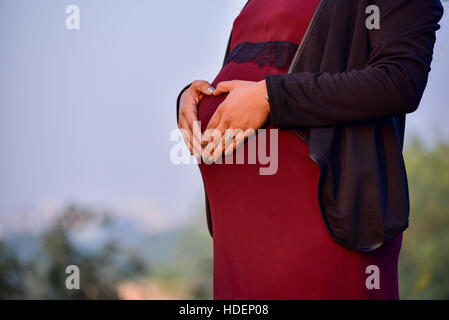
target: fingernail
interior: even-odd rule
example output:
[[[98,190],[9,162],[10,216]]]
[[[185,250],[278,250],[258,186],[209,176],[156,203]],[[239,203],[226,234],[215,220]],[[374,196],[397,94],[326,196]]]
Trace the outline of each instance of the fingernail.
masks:
[[[201,154],[201,148],[194,148],[193,153],[196,154]]]
[[[213,93],[214,93],[215,89],[211,86],[207,89],[208,92]]]
[[[209,164],[211,164],[215,162],[215,160],[214,156],[210,156],[208,160],[209,160]]]
[[[201,158],[200,154],[196,153],[198,154],[194,154],[194,156],[197,162],[200,163]]]
[[[211,158],[210,155],[206,154],[208,153],[202,152],[201,155],[201,157],[204,163],[209,164],[213,163],[211,162]]]

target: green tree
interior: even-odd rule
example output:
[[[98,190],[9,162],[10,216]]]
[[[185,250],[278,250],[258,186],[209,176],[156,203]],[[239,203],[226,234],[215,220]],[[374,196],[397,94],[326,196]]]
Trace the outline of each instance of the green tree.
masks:
[[[449,182],[449,144],[442,142],[438,143],[436,147],[430,149],[426,148],[416,139],[407,150],[405,154],[410,190],[411,209],[410,216],[410,227],[404,234],[404,239],[400,262],[400,279],[401,299],[449,299]]]
[[[0,300],[9,299],[18,299],[23,296],[24,292],[24,288],[22,280],[23,275],[24,271],[22,266],[17,256],[8,248],[4,242],[0,240]]]

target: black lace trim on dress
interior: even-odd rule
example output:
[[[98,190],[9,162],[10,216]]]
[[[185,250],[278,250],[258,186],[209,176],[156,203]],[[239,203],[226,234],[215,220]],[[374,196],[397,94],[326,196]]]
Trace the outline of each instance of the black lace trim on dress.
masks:
[[[251,42],[243,42],[234,47],[234,48],[224,62],[225,65],[232,61],[237,63],[241,63],[253,60],[258,66],[262,67],[268,65],[274,65],[279,69],[284,69],[288,68],[296,52],[298,45],[288,41],[270,41],[268,42],[261,42],[257,43]]]

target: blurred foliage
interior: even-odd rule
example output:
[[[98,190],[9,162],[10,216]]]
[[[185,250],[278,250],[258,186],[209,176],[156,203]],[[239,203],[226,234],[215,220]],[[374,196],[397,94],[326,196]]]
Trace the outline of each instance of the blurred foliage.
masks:
[[[0,299],[119,299],[119,286],[124,284],[131,285],[130,289],[131,297],[154,299],[165,297],[176,299],[210,299],[212,295],[212,244],[211,239],[203,225],[204,219],[203,215],[181,230],[168,233],[164,239],[168,242],[175,240],[174,245],[168,246],[168,251],[162,254],[171,257],[168,262],[161,263],[155,260],[151,267],[145,256],[145,250],[131,250],[120,247],[118,239],[104,240],[84,247],[76,241],[78,235],[89,228],[94,234],[105,230],[114,220],[108,215],[77,206],[69,206],[63,210],[46,230],[37,237],[38,247],[35,254],[26,259],[19,259],[19,254],[0,239]],[[68,276],[65,271],[68,265],[77,265],[80,271],[80,290],[66,290],[65,283]],[[141,246],[146,246],[144,241]]]
[[[0,240],[0,299],[18,299],[22,297],[24,293],[24,287],[22,279],[24,271],[20,262],[15,254]]]
[[[402,299],[449,299],[449,144],[440,141],[435,147],[427,149],[419,140],[415,139],[404,154],[407,168],[410,191],[411,210],[410,215],[410,227],[404,234],[404,240],[399,262],[400,290]]]
[[[22,262],[5,246],[4,242],[0,242],[0,298],[5,299],[118,299],[116,285],[120,280],[135,277],[147,270],[146,265],[134,254],[118,247],[115,240],[108,240],[92,252],[81,248],[74,243],[73,237],[79,230],[93,224],[102,227],[106,227],[109,221],[107,216],[95,214],[88,210],[73,206],[69,206],[38,239],[39,247],[38,254],[27,261]],[[77,265],[80,270],[80,290],[68,290],[65,286],[65,281],[68,276],[65,272],[68,265]]]
[[[213,299],[213,270],[212,241],[207,228],[204,207],[197,206],[194,210],[192,223],[182,231],[175,250],[174,260],[172,264],[161,266],[158,273],[156,270],[156,276],[169,282],[183,282],[188,289],[188,295],[183,297],[185,299]]]
[[[179,262],[177,267],[185,270],[185,276],[191,281],[190,290],[193,299],[212,299],[213,277],[213,272],[212,239],[207,231],[207,227],[201,223],[205,221],[204,211],[202,211],[201,217],[196,220],[198,223],[192,225],[183,233],[178,251],[177,258]]]

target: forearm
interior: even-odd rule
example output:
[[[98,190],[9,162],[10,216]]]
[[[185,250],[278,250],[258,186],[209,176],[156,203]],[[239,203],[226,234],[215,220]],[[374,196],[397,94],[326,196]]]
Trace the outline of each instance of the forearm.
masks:
[[[270,75],[266,76],[268,95],[270,100],[271,118],[274,125],[282,128],[299,127],[313,127],[334,125],[362,121],[412,112],[417,108],[422,92],[413,90],[407,75],[403,74],[398,70],[390,69],[367,68],[363,70],[347,72],[337,74],[321,73],[297,73],[278,75]]]

